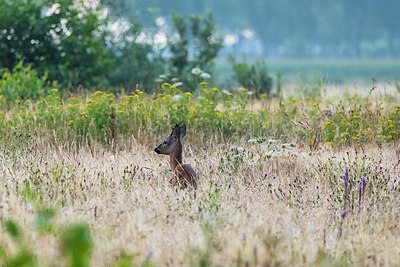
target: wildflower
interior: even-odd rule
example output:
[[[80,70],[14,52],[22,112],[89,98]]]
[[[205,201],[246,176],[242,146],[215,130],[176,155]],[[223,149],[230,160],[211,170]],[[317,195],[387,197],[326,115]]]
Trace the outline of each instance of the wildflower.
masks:
[[[271,144],[276,142],[276,140],[271,139],[267,141],[269,142],[267,143],[270,143]]]
[[[243,151],[246,150],[242,147],[238,147],[237,150],[239,151]]]
[[[193,68],[191,71],[192,74],[195,75],[199,75],[203,73],[203,71],[199,68]]]
[[[227,95],[230,95],[231,94],[228,90],[224,89],[223,88],[222,93],[223,93]]]
[[[193,95],[189,92],[188,92],[183,93],[187,96],[191,96]]]
[[[241,88],[240,91],[243,92],[248,92],[248,89],[244,88]]]
[[[203,72],[203,73],[200,74],[200,77],[204,79],[210,79],[211,77],[212,76],[208,73]]]
[[[249,139],[248,142],[251,143],[255,143],[258,141],[255,139]]]
[[[212,90],[210,91],[215,92],[219,92],[221,91],[217,88],[212,88]]]
[[[104,93],[101,91],[95,91],[97,92],[93,93],[94,96]]]
[[[175,82],[173,85],[173,86],[178,87],[182,86],[183,84],[183,82]]]
[[[202,82],[199,84],[200,86],[207,85],[209,84],[206,82]]]
[[[69,124],[73,124],[74,122],[74,120],[69,120]]]
[[[174,95],[172,98],[173,101],[178,101],[182,99],[182,96],[180,95]]]
[[[52,90],[51,88],[51,92],[55,92],[53,93],[58,92],[58,89],[53,88]]]

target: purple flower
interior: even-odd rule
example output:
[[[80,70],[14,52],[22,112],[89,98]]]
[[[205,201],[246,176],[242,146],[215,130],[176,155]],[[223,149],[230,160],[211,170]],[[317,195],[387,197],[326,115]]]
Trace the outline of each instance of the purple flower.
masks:
[[[345,218],[347,213],[345,212],[347,211],[343,211],[341,214],[341,217],[344,218]]]
[[[151,250],[149,250],[146,255],[146,259],[148,260],[153,257],[154,252]]]

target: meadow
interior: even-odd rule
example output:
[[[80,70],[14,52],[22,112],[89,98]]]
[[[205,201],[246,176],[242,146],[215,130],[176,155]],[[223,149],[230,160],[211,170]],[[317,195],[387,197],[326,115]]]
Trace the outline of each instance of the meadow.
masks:
[[[373,85],[365,89],[332,88],[323,84],[299,85],[277,98],[261,95],[257,98],[247,89],[232,90],[219,89],[202,82],[195,93],[190,93],[165,82],[155,94],[148,94],[139,89],[125,94],[114,94],[104,91],[69,95],[55,87],[34,100],[0,96],[1,118],[0,165],[0,264],[7,266],[155,266],[163,265],[172,266],[331,266],[400,265],[400,229],[398,225],[400,206],[400,150],[399,143],[400,119],[399,90],[393,85]],[[188,130],[184,141],[184,163],[190,163],[200,175],[198,190],[181,190],[169,184],[171,174],[167,157],[158,155],[153,150],[169,133],[176,123],[185,123]]]

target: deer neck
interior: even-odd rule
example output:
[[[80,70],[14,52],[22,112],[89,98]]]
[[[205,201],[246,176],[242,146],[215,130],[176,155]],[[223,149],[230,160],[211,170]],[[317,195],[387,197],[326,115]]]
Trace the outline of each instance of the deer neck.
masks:
[[[170,155],[170,162],[171,170],[174,171],[177,165],[181,165],[182,163],[182,146],[180,142],[176,145],[176,147],[175,148]]]

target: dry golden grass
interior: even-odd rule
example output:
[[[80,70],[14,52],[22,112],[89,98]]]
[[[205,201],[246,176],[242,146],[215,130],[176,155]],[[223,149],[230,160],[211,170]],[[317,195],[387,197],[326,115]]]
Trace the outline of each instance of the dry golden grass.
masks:
[[[71,222],[82,221],[89,223],[95,246],[91,262],[93,266],[114,265],[123,254],[135,254],[133,263],[140,264],[148,259],[152,264],[169,266],[208,265],[218,266],[299,265],[335,265],[384,266],[400,264],[400,216],[399,186],[396,180],[399,174],[397,147],[367,147],[362,150],[339,151],[326,147],[312,153],[306,148],[296,148],[297,155],[284,153],[267,159],[265,164],[256,166],[252,164],[264,152],[258,145],[245,142],[241,144],[219,144],[208,142],[199,147],[191,146],[188,140],[184,140],[184,163],[190,163],[200,174],[200,186],[196,193],[190,190],[176,190],[169,185],[170,172],[167,157],[160,156],[153,152],[154,144],[142,145],[134,140],[125,143],[125,147],[111,151],[100,146],[66,149],[72,145],[55,148],[46,146],[45,141],[37,140],[32,144],[32,151],[5,149],[0,152],[0,218],[13,218],[21,225],[26,236],[26,243],[38,256],[39,262],[44,265],[54,263],[63,265],[60,251],[59,230]],[[365,154],[368,158],[366,164],[379,164],[385,177],[390,177],[391,183],[379,191],[387,202],[374,205],[375,195],[366,196],[365,205],[347,211],[348,215],[342,220],[342,205],[329,195],[336,189],[342,187],[342,179],[325,176],[333,171],[342,169],[343,156],[346,162],[355,162],[356,152],[360,159]],[[40,205],[57,207],[53,234],[41,234],[32,226],[35,215],[35,203],[28,201],[21,192],[27,183],[38,194]],[[235,165],[233,159],[227,160],[224,152],[228,146],[246,148],[242,153],[243,163]],[[9,237],[3,233],[0,237],[0,243],[10,255],[17,249]]]

